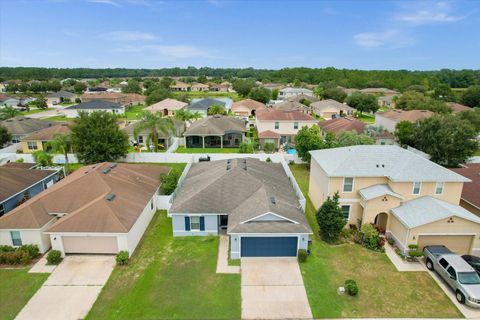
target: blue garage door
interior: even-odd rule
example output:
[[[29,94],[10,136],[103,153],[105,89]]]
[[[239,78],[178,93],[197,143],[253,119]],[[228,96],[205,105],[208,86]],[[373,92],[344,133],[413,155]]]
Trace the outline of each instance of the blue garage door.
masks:
[[[241,257],[295,257],[297,254],[297,237],[241,237]]]

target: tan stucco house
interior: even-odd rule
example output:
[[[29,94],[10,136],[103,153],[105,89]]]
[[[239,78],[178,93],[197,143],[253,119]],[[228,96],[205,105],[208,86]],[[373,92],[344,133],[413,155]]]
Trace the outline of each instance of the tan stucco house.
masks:
[[[470,180],[405,149],[391,145],[364,145],[311,151],[312,160],[311,164],[309,194],[315,208],[318,209],[327,198],[339,192],[340,204],[348,225],[359,227],[361,224],[370,223],[375,225],[387,235],[395,240],[396,245],[405,252],[410,244],[418,244],[422,250],[425,245],[445,245],[456,253],[480,253],[480,218],[459,205],[463,184]]]

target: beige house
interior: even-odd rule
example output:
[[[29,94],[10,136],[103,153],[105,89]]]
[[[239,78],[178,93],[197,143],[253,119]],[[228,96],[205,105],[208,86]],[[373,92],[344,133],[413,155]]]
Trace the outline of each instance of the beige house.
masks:
[[[434,115],[433,111],[425,110],[406,110],[395,109],[380,113],[376,113],[375,122],[375,126],[381,126],[385,129],[390,132],[394,132],[397,124],[402,121],[414,122],[420,119],[428,118]]]
[[[23,153],[33,153],[37,151],[49,151],[49,147],[48,143],[55,139],[56,135],[67,135],[71,133],[71,131],[67,123],[60,123],[49,127],[45,128],[24,137],[21,142],[21,149]]]
[[[174,116],[176,111],[182,109],[188,105],[188,103],[174,99],[168,98],[144,108],[145,111],[149,111],[153,113],[160,112],[164,116]]]
[[[346,104],[344,104],[332,99],[327,99],[312,103],[310,106],[312,109],[313,113],[325,119],[330,119],[336,116],[340,116],[351,115],[356,110]]]
[[[256,111],[261,109],[265,109],[267,107],[263,103],[256,101],[252,99],[245,99],[240,101],[234,102],[231,108],[231,110],[235,115],[242,116],[255,116]]]
[[[191,85],[191,91],[209,91],[209,86],[205,84],[201,83],[195,83]]]
[[[170,86],[170,89],[174,91],[189,91],[190,89],[190,85],[186,83],[180,81],[176,81],[176,83]]]
[[[409,244],[418,244],[422,250],[425,245],[445,245],[456,253],[480,253],[480,218],[459,205],[463,184],[470,180],[411,152],[397,146],[365,145],[312,151],[310,175],[309,197],[317,210],[325,200],[339,192],[341,209],[350,226],[371,223],[375,225],[389,237],[393,238],[397,246],[406,252]]]

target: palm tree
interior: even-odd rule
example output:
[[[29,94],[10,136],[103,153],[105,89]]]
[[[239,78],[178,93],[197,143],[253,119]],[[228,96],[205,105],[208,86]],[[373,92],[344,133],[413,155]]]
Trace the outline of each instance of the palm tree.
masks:
[[[51,155],[46,152],[42,150],[38,150],[33,153],[33,156],[35,163],[39,164],[41,166],[51,166],[52,164],[52,159],[53,159],[52,155]]]
[[[194,112],[184,109],[179,109],[175,114],[175,118],[182,121],[187,121],[196,120],[202,118],[202,114],[199,112],[198,111]]]
[[[208,115],[225,115],[226,113],[225,109],[222,105],[218,104],[212,104],[208,110]]]
[[[11,106],[6,106],[0,109],[0,120],[6,120],[14,117],[21,113],[20,112],[18,109],[17,109]]]
[[[50,147],[52,152],[56,153],[60,153],[64,155],[65,159],[65,167],[66,175],[70,174],[69,173],[69,166],[68,153],[71,149],[71,136],[68,134],[55,134],[54,139],[47,143],[47,146]]]
[[[153,143],[155,152],[159,151],[158,150],[158,138],[160,133],[167,134],[173,134],[175,131],[175,126],[172,119],[167,117],[164,119],[160,113],[156,113],[144,112],[141,119],[135,126],[134,131],[134,135],[135,139],[138,139],[138,135],[140,131],[145,130],[150,131],[147,140],[147,145]]]

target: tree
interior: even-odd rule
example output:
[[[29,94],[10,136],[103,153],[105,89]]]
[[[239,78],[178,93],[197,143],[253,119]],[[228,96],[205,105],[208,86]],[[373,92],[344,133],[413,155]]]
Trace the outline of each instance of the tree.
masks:
[[[142,90],[140,87],[139,81],[138,81],[134,79],[129,79],[126,86],[122,88],[122,92],[125,93],[135,93],[139,94],[143,91]]]
[[[440,85],[436,86],[432,94],[432,98],[433,98],[437,100],[447,101],[447,102],[451,101],[455,101],[456,99],[454,92],[452,90],[449,85],[445,84],[438,84]]]
[[[4,126],[0,125],[0,148],[3,148],[4,145],[11,141],[12,137],[10,133],[8,131]]]
[[[468,106],[473,107],[480,107],[480,85],[476,85],[468,88],[463,94],[461,98],[462,103]]]
[[[416,125],[413,123],[409,121],[402,121],[398,123],[397,123],[394,134],[397,139],[402,146],[413,146],[415,142],[415,137]]]
[[[458,117],[463,120],[469,121],[474,127],[477,133],[480,133],[480,108],[472,108],[471,110],[463,111],[457,114]]]
[[[138,135],[140,132],[145,130],[149,132],[146,143],[148,145],[153,144],[155,153],[158,151],[158,139],[160,134],[167,135],[171,134],[175,132],[175,126],[172,119],[167,117],[164,118],[160,113],[156,113],[144,112],[141,119],[136,124],[134,130],[134,135],[135,139],[138,139]]]
[[[199,112],[198,111],[194,112],[191,111],[186,109],[181,109],[175,112],[175,118],[182,121],[187,121],[196,120],[202,118],[202,114]]]
[[[115,114],[103,111],[99,111],[91,113],[80,112],[78,117],[74,121],[72,128],[72,133],[71,137],[72,141],[72,146],[80,162],[86,164],[115,161],[119,158],[126,155],[129,147],[127,134],[118,127],[117,122],[117,117]]]
[[[371,137],[365,134],[358,134],[357,132],[353,131],[341,131],[337,136],[337,143],[338,147],[341,147],[357,145],[370,145],[375,144],[375,140]]]
[[[275,88],[273,90],[272,88],[271,95],[271,99],[273,100],[277,100],[279,93],[279,89]]]
[[[44,110],[48,108],[47,100],[43,97],[39,97],[32,103],[39,109],[44,109]]]
[[[224,115],[226,114],[226,110],[225,109],[222,105],[218,104],[212,104],[208,109],[207,113],[209,114],[207,115]]]
[[[71,151],[72,142],[71,141],[71,136],[68,134],[57,134],[53,137],[55,138],[46,144],[50,147],[52,152],[56,153],[60,153],[64,155],[65,159],[65,166],[66,174],[70,173],[69,165],[68,152]]]
[[[346,101],[348,105],[356,109],[361,114],[364,112],[376,112],[379,108],[378,102],[376,97],[372,95],[365,94],[361,92],[354,92],[351,96],[347,97]]]
[[[160,177],[160,183],[161,181],[160,188],[161,194],[166,195],[171,195],[175,190],[177,186],[178,181],[181,175],[180,171],[176,169],[172,169],[168,174],[161,174]]]
[[[320,228],[320,235],[323,240],[329,243],[332,243],[338,240],[340,233],[344,227],[346,225],[347,221],[344,217],[341,209],[339,205],[339,195],[337,191],[332,198],[328,197],[326,201],[322,205],[319,209],[316,214],[316,219],[318,224]]]
[[[232,84],[233,89],[241,96],[244,97],[248,97],[249,93],[253,89],[255,85],[254,81],[250,80],[236,79]]]
[[[325,143],[322,140],[320,134],[320,130],[318,126],[314,126],[310,127],[304,126],[298,132],[295,138],[295,143],[296,143],[295,147],[298,153],[298,156],[304,161],[310,163],[311,157],[309,151],[315,150],[322,149],[326,147]]]
[[[42,150],[37,150],[39,151],[36,151],[32,154],[35,162],[36,163],[41,166],[51,166],[52,164],[52,162],[53,156]]]
[[[249,94],[249,98],[263,103],[265,104],[269,102],[271,97],[271,92],[269,89],[261,87],[256,87],[252,89]]]
[[[87,85],[85,83],[81,82],[76,82],[73,87],[74,91],[78,94],[82,94],[87,88]]]
[[[448,107],[444,101],[436,100],[419,92],[413,91],[406,91],[402,96],[397,99],[396,103],[396,107],[400,109],[407,110],[429,110],[434,112],[443,113],[447,113],[451,112],[451,108]]]
[[[406,91],[414,91],[425,94],[427,92],[427,88],[426,90],[425,86],[421,85],[412,85],[408,87],[407,86]]]
[[[330,99],[338,101],[343,103],[347,97],[347,95],[341,88],[333,87],[332,88],[328,88],[324,89],[321,95],[323,99]]]
[[[172,97],[172,94],[168,89],[164,88],[156,88],[156,89],[152,91],[147,95],[145,100],[147,105],[150,105],[168,98]]]
[[[2,108],[0,108],[0,120],[6,120],[14,117],[20,114],[20,111],[14,107],[10,106],[6,106]]]

